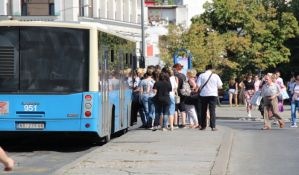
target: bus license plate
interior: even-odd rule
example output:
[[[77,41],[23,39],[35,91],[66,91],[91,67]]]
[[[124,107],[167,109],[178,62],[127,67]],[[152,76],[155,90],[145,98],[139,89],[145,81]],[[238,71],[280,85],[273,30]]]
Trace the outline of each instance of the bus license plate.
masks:
[[[27,123],[23,122],[25,123],[21,122],[23,123],[17,123],[16,126],[17,129],[44,129],[45,127],[45,123],[35,123],[25,122]]]

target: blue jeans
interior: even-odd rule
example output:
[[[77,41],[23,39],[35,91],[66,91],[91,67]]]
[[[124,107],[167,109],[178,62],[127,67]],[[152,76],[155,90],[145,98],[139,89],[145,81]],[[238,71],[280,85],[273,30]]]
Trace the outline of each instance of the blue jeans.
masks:
[[[145,114],[144,108],[142,102],[139,106],[139,107],[138,111],[142,122],[143,126],[147,126],[147,121],[148,121]]]
[[[291,104],[291,111],[292,125],[296,125],[296,107],[299,113],[299,101],[295,100],[296,101],[292,101]]]
[[[170,102],[169,115],[174,115],[175,113],[175,96],[171,95],[170,96]]]
[[[148,126],[151,127],[152,125],[152,121],[154,121],[155,115],[155,109],[153,101],[153,97],[151,97],[147,94],[142,94],[142,96],[141,100],[143,105],[146,121],[148,122]]]

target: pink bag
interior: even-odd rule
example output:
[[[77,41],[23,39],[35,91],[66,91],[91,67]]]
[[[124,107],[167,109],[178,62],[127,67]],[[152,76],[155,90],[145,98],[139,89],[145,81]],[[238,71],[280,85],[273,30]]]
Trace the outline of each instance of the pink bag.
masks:
[[[283,112],[284,110],[283,104],[280,100],[278,103],[278,108],[279,112]]]

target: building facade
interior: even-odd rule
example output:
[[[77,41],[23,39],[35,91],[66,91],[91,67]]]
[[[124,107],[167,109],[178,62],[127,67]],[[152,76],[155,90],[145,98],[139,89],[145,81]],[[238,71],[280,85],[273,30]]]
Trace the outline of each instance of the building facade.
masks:
[[[0,20],[11,19],[25,20],[50,21],[88,22],[93,22],[101,24],[107,29],[126,36],[134,38],[137,42],[137,49],[136,47],[137,56],[140,56],[141,52],[141,6],[142,8],[141,0],[0,0]],[[208,0],[173,0],[170,6],[166,0],[161,4],[157,5],[154,0],[145,0],[144,14],[145,34],[145,57],[146,65],[160,63],[159,48],[159,36],[167,34],[167,24],[172,23],[188,27],[191,23],[190,19],[195,15],[202,13],[202,5]]]

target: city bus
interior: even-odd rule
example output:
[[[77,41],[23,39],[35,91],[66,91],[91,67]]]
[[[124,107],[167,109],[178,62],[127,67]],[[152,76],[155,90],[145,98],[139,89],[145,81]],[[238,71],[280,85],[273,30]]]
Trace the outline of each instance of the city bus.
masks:
[[[29,133],[64,132],[90,133],[102,139],[110,140],[111,133],[126,131],[131,124],[131,90],[128,83],[131,73],[136,65],[136,42],[132,39],[121,36],[106,30],[96,24],[91,24],[54,22],[22,21],[9,20],[0,22],[0,132],[9,132],[16,133],[25,132]]]

